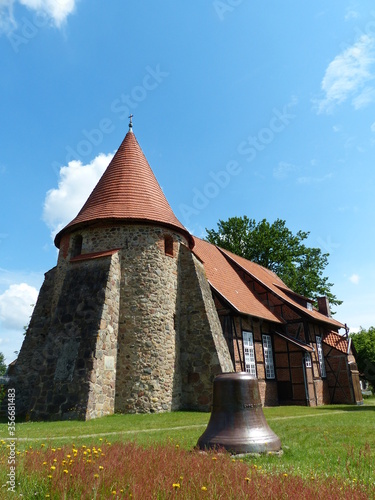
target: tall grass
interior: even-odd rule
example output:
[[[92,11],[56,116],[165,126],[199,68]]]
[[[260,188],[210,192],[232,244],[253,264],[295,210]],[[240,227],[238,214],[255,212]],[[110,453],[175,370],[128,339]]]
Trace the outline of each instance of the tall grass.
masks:
[[[74,444],[56,448],[46,448],[43,443],[37,448],[30,448],[20,453],[17,481],[17,492],[22,494],[22,498],[80,499],[87,500],[91,499],[128,498],[143,500],[154,499],[194,499],[199,498],[222,499],[243,499],[247,498],[268,499],[322,499],[326,500],[341,499],[366,499],[375,497],[375,489],[350,479],[344,480],[312,474],[307,478],[302,478],[298,474],[264,471],[261,467],[241,459],[234,459],[225,453],[188,451],[173,443],[145,447],[135,443],[114,443],[99,441],[98,445],[82,446],[78,447]],[[14,498],[14,492],[8,493],[5,486],[0,494],[3,499]]]
[[[16,497],[68,499],[109,498],[165,499],[174,498],[223,498],[308,499],[375,498],[375,406],[373,399],[361,407],[351,406],[329,406],[316,408],[296,407],[265,408],[264,412],[269,424],[282,441],[283,456],[265,455],[232,459],[229,455],[214,453],[203,454],[193,450],[208,421],[209,414],[184,412],[155,415],[117,415],[87,422],[34,422],[20,423],[16,425],[17,444],[17,490]],[[9,447],[9,440],[3,439],[0,443],[0,498],[15,498],[14,492],[6,493]],[[3,423],[0,427],[0,436],[7,437],[7,427]]]

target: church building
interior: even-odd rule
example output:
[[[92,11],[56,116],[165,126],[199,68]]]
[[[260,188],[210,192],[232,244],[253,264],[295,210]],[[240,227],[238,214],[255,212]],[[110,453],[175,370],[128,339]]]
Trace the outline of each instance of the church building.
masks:
[[[209,411],[212,397],[212,381],[217,374],[235,371],[246,371],[258,378],[263,405],[293,404],[314,406],[329,403],[362,403],[357,367],[348,336],[339,334],[346,326],[331,317],[327,300],[322,296],[317,310],[310,299],[294,293],[271,271],[191,235],[176,217],[164,195],[135,137],[130,122],[129,131],[109,165],[77,216],[56,235],[55,244],[59,251],[57,265],[47,272],[20,352],[12,371],[10,384],[16,388],[16,408],[19,416],[34,419],[89,419],[116,413],[159,412],[183,409]]]

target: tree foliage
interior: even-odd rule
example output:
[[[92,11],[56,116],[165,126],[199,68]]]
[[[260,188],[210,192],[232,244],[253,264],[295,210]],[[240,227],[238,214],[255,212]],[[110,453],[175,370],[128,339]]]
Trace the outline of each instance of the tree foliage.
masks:
[[[358,333],[354,333],[350,335],[356,351],[356,359],[359,371],[364,374],[368,381],[370,381],[374,387],[375,385],[375,327],[371,327],[367,330],[361,327],[360,331]]]
[[[7,367],[7,365],[5,363],[5,359],[3,353],[0,352],[0,376],[4,375],[6,371]]]
[[[7,369],[7,365],[5,364],[4,357],[3,353],[0,352],[0,377],[4,375]],[[1,404],[4,398],[5,394],[5,389],[4,385],[0,383],[0,404]]]
[[[320,296],[327,296],[331,305],[338,305],[342,303],[331,291],[332,284],[323,274],[328,262],[329,253],[322,253],[320,249],[306,246],[303,242],[309,237],[309,232],[299,231],[294,235],[286,226],[286,221],[277,219],[271,224],[265,219],[257,223],[254,219],[244,217],[232,217],[225,221],[219,220],[218,229],[206,229],[208,241],[267,268],[275,272],[289,288],[301,295],[314,299]]]

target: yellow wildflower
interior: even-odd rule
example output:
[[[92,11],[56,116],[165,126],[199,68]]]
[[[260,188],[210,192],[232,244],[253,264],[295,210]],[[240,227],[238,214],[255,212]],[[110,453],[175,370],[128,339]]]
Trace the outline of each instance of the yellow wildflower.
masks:
[[[207,487],[206,486],[202,486],[201,489],[203,491],[207,491]]]
[[[51,470],[55,470],[57,468],[55,466],[51,466],[50,468]]]
[[[113,490],[112,493],[112,495],[116,495],[116,490]]]
[[[212,457],[212,460],[216,461],[217,459],[217,457]]]
[[[173,485],[172,485],[175,490],[180,489],[181,485],[178,483],[173,483]]]
[[[99,470],[103,470],[105,468],[103,466],[99,466]]]
[[[94,474],[94,478],[99,478],[99,474]]]
[[[52,479],[52,475],[50,475],[46,476],[50,479]]]
[[[247,483],[250,482],[250,478],[249,477],[245,477],[245,480]]]
[[[68,474],[68,470],[66,469],[65,469],[62,471],[66,474]]]

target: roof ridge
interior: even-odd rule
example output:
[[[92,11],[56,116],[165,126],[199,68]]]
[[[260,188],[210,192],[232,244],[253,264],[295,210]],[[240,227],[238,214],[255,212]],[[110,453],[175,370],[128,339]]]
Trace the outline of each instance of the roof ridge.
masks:
[[[282,300],[287,302],[294,307],[308,316],[312,317],[317,320],[336,326],[340,328],[344,328],[344,325],[338,321],[330,317],[324,315],[318,311],[314,310],[311,311],[296,302],[283,291],[282,288],[272,282],[268,283],[258,276],[251,270],[245,267],[245,263],[259,267],[262,269],[267,269],[261,266],[233,253],[218,247],[222,253],[239,266],[247,273],[249,274],[263,286],[275,294]],[[279,280],[283,283],[280,277]]]

